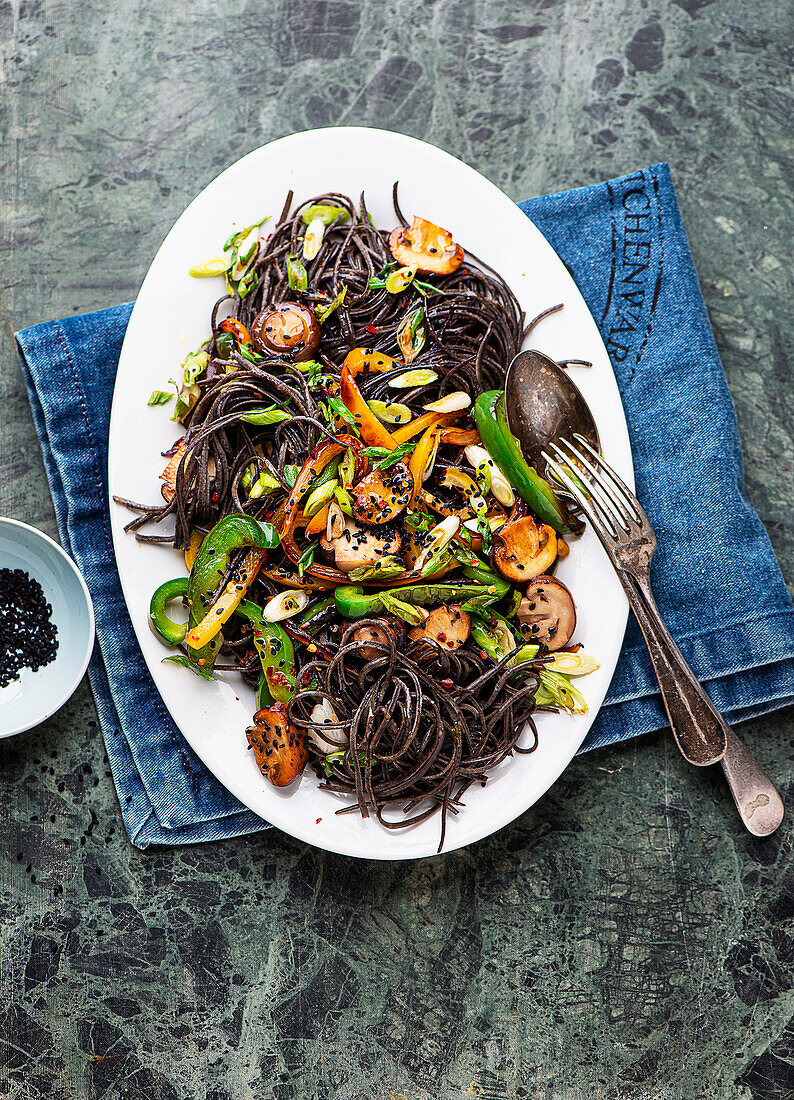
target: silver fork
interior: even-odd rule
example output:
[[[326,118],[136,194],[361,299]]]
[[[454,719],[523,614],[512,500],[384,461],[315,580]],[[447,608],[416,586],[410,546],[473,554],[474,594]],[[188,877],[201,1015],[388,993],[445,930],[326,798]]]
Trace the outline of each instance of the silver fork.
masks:
[[[655,533],[640,503],[619,476],[581,435],[575,435],[579,448],[565,438],[548,445],[555,457],[543,452],[549,471],[580,505],[609,556],[645,638],[673,735],[684,758],[699,767],[720,761],[733,797],[746,828],[755,835],[768,836],[783,821],[783,804],[775,787],[736,734],[722,718],[683,657],[664,623],[650,589],[649,570],[656,543]]]

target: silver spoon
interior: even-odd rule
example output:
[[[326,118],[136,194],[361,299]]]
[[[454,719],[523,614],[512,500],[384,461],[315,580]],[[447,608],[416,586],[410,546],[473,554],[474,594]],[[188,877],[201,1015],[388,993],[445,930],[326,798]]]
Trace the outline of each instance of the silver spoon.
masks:
[[[505,383],[505,410],[510,429],[520,441],[525,458],[534,465],[543,465],[541,453],[548,443],[562,437],[573,438],[577,435],[583,436],[593,448],[600,451],[599,435],[591,412],[581,392],[563,370],[555,362],[539,351],[531,350],[522,352],[514,358],[508,370]]]
[[[654,638],[657,633],[649,621],[648,609],[630,584],[624,585],[648,646],[659,684],[669,717],[676,714],[695,720],[695,727],[687,731],[688,720],[674,727],[675,740],[684,757],[696,765],[719,760],[745,827],[754,835],[765,836],[773,832],[783,820],[783,804],[772,782],[733,730],[725,724],[699,686],[672,639],[658,620],[672,649],[663,663],[654,659]],[[541,452],[562,438],[583,438],[600,453],[598,432],[592,414],[581,392],[557,364],[538,351],[527,351],[519,354],[510,365],[505,382],[505,402],[508,425],[519,441],[526,459],[537,465],[543,462]],[[698,737],[696,713],[686,700],[687,682],[690,678],[702,706],[712,711],[724,732],[724,752],[715,751],[708,759],[703,756],[703,740]],[[671,678],[669,664],[671,660],[680,675]]]

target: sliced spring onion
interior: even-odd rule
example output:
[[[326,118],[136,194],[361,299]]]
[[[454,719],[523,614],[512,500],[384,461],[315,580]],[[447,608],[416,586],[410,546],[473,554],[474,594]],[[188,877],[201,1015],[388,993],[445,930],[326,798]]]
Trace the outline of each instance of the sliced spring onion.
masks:
[[[156,406],[163,405],[169,402],[174,395],[169,392],[161,390],[153,390],[147,402],[147,406]]]
[[[471,399],[469,395],[462,391],[456,391],[443,397],[436,401],[422,406],[426,411],[444,413],[450,413],[464,410],[470,407],[471,403]]]
[[[195,278],[202,278],[220,276],[226,273],[228,269],[229,262],[226,256],[222,255],[208,259],[193,266],[189,270],[189,275]]]
[[[438,379],[438,375],[434,370],[420,368],[408,371],[394,378],[389,380],[388,384],[391,388],[406,389],[430,384]]]
[[[429,531],[425,540],[425,547],[414,564],[414,571],[421,572],[428,562],[449,544],[457,533],[461,525],[461,519],[457,516],[452,516],[445,519]]]
[[[258,499],[271,493],[280,487],[279,481],[267,472],[263,472],[251,486],[248,493],[249,499]]]
[[[411,418],[412,414],[410,408],[404,404],[387,402],[376,400],[372,400],[367,402],[369,408],[378,419],[385,423],[389,423],[398,425],[407,423]]]
[[[314,308],[315,315],[321,325],[333,314],[344,301],[347,294],[347,286],[345,286],[336,295],[331,302],[326,305],[317,304]]]
[[[329,226],[336,221],[346,222],[348,218],[348,213],[344,208],[329,204],[312,204],[301,212],[301,220],[308,226],[315,220],[320,220],[324,226]]]
[[[270,425],[289,420],[292,414],[277,406],[270,406],[259,409],[249,410],[239,418],[246,423],[253,425],[260,426]]]
[[[314,259],[317,255],[321,246],[325,230],[325,223],[321,218],[315,217],[308,223],[306,231],[304,235],[302,253],[303,259],[308,260]]]
[[[293,290],[306,291],[308,284],[308,278],[306,269],[301,261],[295,255],[291,254],[287,256],[286,267],[289,288]]]
[[[355,456],[351,448],[348,447],[340,463],[338,470],[339,481],[344,489],[352,485],[355,474]]]
[[[385,555],[372,566],[362,566],[349,571],[348,576],[351,581],[361,581],[369,579],[395,577],[405,572],[405,566],[401,559],[395,555]]]
[[[392,294],[397,294],[403,291],[413,282],[418,270],[418,265],[414,264],[397,269],[387,276],[385,282],[385,289]]]
[[[400,323],[397,330],[397,342],[406,364],[411,364],[423,348],[426,341],[426,333],[424,307],[420,307],[407,314]]]
[[[334,497],[336,488],[338,487],[338,481],[334,479],[319,486],[313,491],[310,494],[303,505],[303,513],[307,518],[311,518],[321,510],[330,499]]]
[[[485,469],[490,479],[489,488],[497,500],[506,507],[511,507],[515,500],[514,489],[491,457],[486,448],[479,445],[471,445],[464,448],[464,453],[470,464],[474,467],[478,474],[478,480],[486,478]]]
[[[299,589],[286,590],[273,597],[265,606],[263,610],[263,619],[268,622],[277,622],[291,618],[304,609],[309,601],[309,593]]]
[[[334,496],[344,514],[350,517],[353,517],[352,501],[346,489],[339,486],[334,489]]]
[[[558,652],[554,654],[553,659],[544,666],[569,677],[586,675],[600,668],[600,662],[595,658],[583,653]]]

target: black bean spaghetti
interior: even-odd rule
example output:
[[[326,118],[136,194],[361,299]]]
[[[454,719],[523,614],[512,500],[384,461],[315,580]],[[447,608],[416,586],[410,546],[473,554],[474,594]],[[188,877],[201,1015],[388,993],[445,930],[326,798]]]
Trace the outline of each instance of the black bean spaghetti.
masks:
[[[266,223],[233,232],[221,257],[191,270],[194,275],[224,275],[228,290],[211,311],[209,340],[185,362],[175,418],[186,427],[162,475],[164,504],[151,507],[122,502],[141,513],[127,525],[142,540],[168,543],[184,552],[190,575],[163,584],[152,599],[151,624],[179,662],[205,678],[235,670],[257,689],[257,712],[247,737],[262,772],[277,785],[289,784],[310,760],[324,788],[356,799],[338,811],[374,815],[388,829],[404,828],[441,812],[443,845],[447,814],[459,812],[465,791],[515,751],[531,753],[537,744],[535,710],[585,707],[565,672],[587,664],[568,647],[577,619],[571,594],[550,572],[575,524],[546,481],[510,452],[498,405],[506,369],[525,337],[524,316],[513,293],[498,274],[454,242],[446,230],[415,216],[410,226],[400,210],[395,187],[396,228],[389,232],[374,227],[364,202],[331,191],[294,206],[291,193],[271,232]],[[189,621],[183,628],[166,616],[168,602],[181,598],[189,605]],[[166,535],[141,529],[166,521],[174,528]],[[517,744],[528,727],[530,744]]]

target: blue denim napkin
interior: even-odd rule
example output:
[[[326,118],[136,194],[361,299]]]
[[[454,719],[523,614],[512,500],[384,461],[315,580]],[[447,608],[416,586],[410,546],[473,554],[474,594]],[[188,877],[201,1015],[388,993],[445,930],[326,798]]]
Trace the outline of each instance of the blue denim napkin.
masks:
[[[684,654],[727,719],[734,723],[794,703],[794,610],[765,531],[743,492],[742,460],[733,406],[709,325],[667,166],[659,165],[620,179],[520,204],[569,267],[602,331],[619,383],[632,442],[638,491],[657,533],[659,547],[653,563],[653,586],[662,613]],[[124,305],[91,314],[38,325],[17,334],[21,361],[53,497],[61,540],[84,574],[95,604],[98,642],[89,673],[127,831],[136,846],[196,842],[236,836],[267,827],[267,823],[244,808],[204,767],[171,721],[140,654],[121,593],[112,548],[107,507],[107,441],[113,382],[131,306]],[[581,751],[665,727],[667,721],[637,624],[632,619],[608,697]]]

